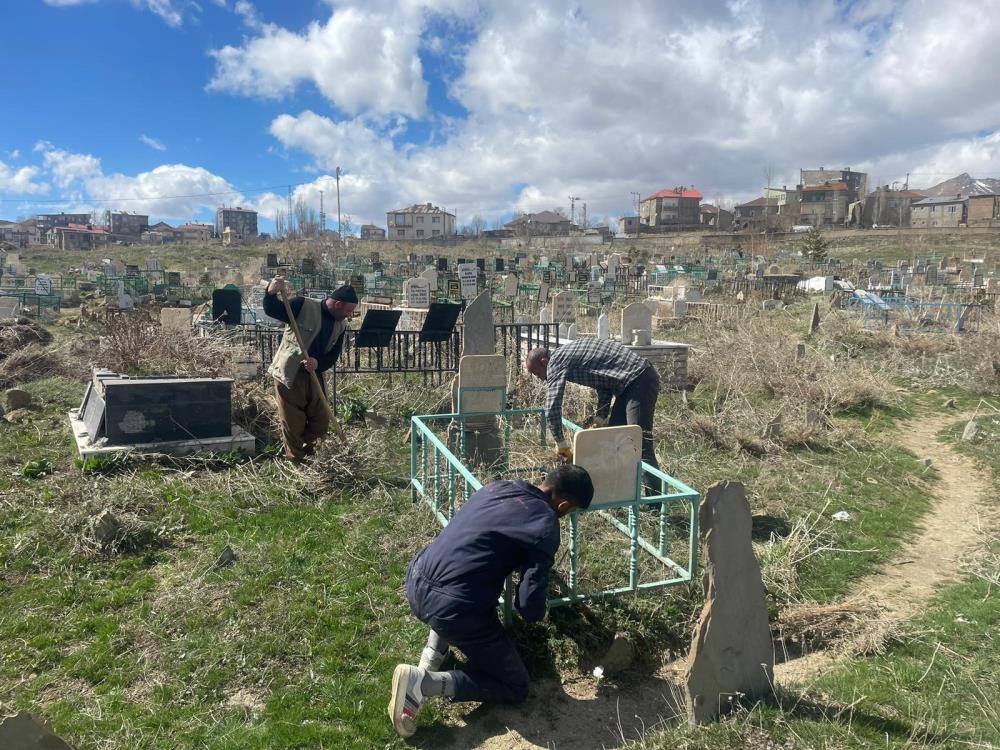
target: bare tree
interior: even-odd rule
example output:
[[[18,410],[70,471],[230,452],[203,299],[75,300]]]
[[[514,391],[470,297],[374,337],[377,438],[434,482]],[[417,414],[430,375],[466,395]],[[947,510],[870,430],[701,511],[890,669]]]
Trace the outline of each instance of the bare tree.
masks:
[[[486,223],[484,219],[481,215],[477,214],[472,217],[470,228],[473,235],[478,237],[486,227]]]
[[[344,214],[341,219],[341,224],[340,228],[341,232],[341,236],[354,236],[357,228],[352,221],[352,218],[350,214]]]

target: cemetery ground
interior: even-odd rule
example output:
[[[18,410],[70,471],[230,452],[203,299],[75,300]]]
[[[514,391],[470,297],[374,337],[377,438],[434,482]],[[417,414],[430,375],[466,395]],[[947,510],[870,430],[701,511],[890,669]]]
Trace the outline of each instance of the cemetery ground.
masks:
[[[974,339],[864,332],[844,311],[826,311],[818,333],[807,335],[812,302],[722,325],[688,321],[667,335],[693,345],[687,393],[661,395],[654,434],[663,468],[701,491],[717,480],[739,480],[747,486],[779,660],[773,696],[744,704],[717,725],[693,728],[678,720],[672,681],[701,607],[700,586],[680,587],[638,597],[553,610],[541,625],[514,624],[514,633],[535,682],[527,705],[515,708],[435,704],[423,715],[411,746],[463,748],[998,747],[1000,537],[994,499],[1000,486],[1000,333],[993,318]],[[0,709],[32,709],[79,748],[401,748],[384,711],[394,664],[416,659],[425,635],[401,594],[405,564],[438,530],[429,511],[410,502],[406,432],[409,415],[426,413],[444,392],[412,381],[351,377],[347,446],[330,443],[313,465],[298,469],[273,459],[277,451],[267,382],[239,384],[234,393],[235,420],[258,436],[262,454],[250,461],[233,456],[77,461],[65,414],[79,404],[90,362],[129,371],[224,374],[223,358],[186,339],[106,331],[88,320],[77,330],[58,325],[20,334],[0,352],[0,388],[24,387],[34,405],[0,427]],[[628,635],[637,656],[615,671],[605,654],[616,633]],[[523,379],[513,390],[514,406],[540,406],[541,386]],[[92,520],[106,510],[117,520],[112,535],[95,534]],[[566,408],[571,417],[592,408],[586,394],[575,393]],[[961,561],[958,576],[949,573],[931,542]],[[974,413],[979,434],[964,441],[964,427]],[[863,596],[875,588],[887,592],[881,607]],[[909,579],[910,588],[890,586],[893,576]]]

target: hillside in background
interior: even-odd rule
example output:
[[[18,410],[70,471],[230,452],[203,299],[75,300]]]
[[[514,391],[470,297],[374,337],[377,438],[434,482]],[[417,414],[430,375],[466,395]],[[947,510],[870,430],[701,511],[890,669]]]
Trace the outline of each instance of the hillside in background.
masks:
[[[964,198],[970,195],[983,195],[1000,193],[1000,179],[994,178],[983,178],[979,179],[971,177],[968,173],[963,173],[929,188],[918,191],[930,197],[941,197],[961,194]]]

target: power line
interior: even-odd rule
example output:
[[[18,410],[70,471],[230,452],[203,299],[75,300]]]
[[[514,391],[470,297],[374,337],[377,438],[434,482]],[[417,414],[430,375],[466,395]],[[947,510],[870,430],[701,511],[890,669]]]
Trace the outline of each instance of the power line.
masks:
[[[54,199],[33,199],[29,197],[15,198],[0,198],[0,203],[56,204],[71,203],[111,203],[139,201],[155,201],[192,198],[213,197],[242,194],[247,195],[279,190],[289,187],[296,188],[324,181],[333,181],[334,177],[324,177],[313,181],[266,187],[254,189],[235,189],[227,191],[174,195],[108,198],[86,198],[78,197]]]

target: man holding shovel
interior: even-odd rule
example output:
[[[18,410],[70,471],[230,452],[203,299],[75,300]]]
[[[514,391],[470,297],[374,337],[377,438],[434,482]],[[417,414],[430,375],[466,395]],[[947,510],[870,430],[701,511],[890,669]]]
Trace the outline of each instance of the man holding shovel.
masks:
[[[278,412],[286,458],[298,462],[313,453],[315,442],[328,432],[332,417],[320,374],[334,366],[341,351],[348,320],[352,315],[358,302],[357,294],[351,286],[340,287],[322,301],[300,296],[287,300],[287,283],[283,277],[277,276],[268,285],[264,299],[264,311],[268,316],[286,323],[281,343],[267,372],[275,379]]]

